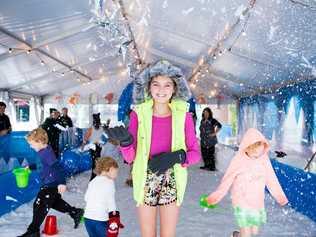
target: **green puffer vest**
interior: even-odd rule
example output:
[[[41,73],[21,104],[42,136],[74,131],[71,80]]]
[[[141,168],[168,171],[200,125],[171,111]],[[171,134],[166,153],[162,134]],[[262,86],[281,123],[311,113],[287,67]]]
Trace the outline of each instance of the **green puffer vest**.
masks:
[[[151,141],[153,106],[153,100],[151,99],[135,107],[135,112],[137,113],[138,121],[137,147],[135,160],[134,161],[132,174],[133,180],[133,190],[134,198],[138,206],[144,203],[144,190],[147,174],[147,168],[149,156]],[[169,105],[171,109],[172,113],[172,152],[181,149],[186,151],[185,138],[185,120],[187,109],[187,102],[180,100],[173,100]],[[174,171],[176,183],[177,195],[177,205],[180,206],[183,200],[187,181],[187,169],[178,164],[174,165]]]

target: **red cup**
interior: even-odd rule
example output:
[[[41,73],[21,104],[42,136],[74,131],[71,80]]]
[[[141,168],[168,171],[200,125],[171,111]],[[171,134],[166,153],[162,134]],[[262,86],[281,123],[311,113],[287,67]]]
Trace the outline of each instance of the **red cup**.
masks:
[[[46,217],[45,224],[44,228],[42,232],[43,233],[47,235],[56,235],[58,233],[57,226],[57,220],[56,216],[52,215],[49,215]]]

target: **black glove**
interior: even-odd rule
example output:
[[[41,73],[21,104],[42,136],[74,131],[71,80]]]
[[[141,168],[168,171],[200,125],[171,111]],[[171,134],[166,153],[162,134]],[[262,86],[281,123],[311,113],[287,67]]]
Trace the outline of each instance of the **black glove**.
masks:
[[[276,157],[278,158],[282,158],[288,155],[284,152],[282,151],[275,151]]]
[[[152,156],[148,163],[148,168],[154,173],[159,172],[156,174],[160,175],[164,173],[170,168],[174,166],[176,164],[182,164],[184,163],[186,159],[186,155],[185,151],[181,149],[177,151],[171,152],[162,153],[157,155]]]
[[[126,128],[125,129],[122,125],[120,126],[116,126],[112,128],[109,128],[105,129],[105,133],[109,136],[108,137],[114,140],[116,140],[120,142],[120,146],[124,147],[128,146],[133,143],[133,139],[132,135],[128,132]]]

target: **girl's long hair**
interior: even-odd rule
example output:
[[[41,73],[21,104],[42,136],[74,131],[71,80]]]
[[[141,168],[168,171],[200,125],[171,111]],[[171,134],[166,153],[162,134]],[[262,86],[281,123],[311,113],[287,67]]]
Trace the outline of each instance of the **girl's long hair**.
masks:
[[[204,108],[204,109],[202,113],[202,120],[204,121],[206,119],[204,115],[204,113],[206,110],[209,114],[208,120],[210,120],[210,122],[213,118],[213,114],[210,108],[208,107]]]

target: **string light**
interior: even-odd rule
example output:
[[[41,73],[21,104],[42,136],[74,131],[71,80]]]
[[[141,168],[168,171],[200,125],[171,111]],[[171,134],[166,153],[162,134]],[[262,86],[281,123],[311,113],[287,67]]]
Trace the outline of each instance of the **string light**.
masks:
[[[248,6],[243,10],[238,18],[235,23],[230,25],[229,23],[226,24],[224,29],[222,35],[218,35],[218,42],[207,50],[207,55],[202,55],[197,62],[196,66],[193,68],[191,76],[188,81],[197,82],[198,80],[199,72],[202,70],[207,70],[216,59],[224,54],[226,51],[231,52],[234,45],[241,36],[246,36],[245,30],[247,26],[250,16],[250,12],[254,7],[256,0],[249,0]],[[223,49],[225,42],[232,36],[235,31],[235,29],[240,23],[244,22],[242,28],[240,32],[229,47]]]
[[[217,91],[215,90],[211,90],[210,92],[210,96],[213,97],[216,95]]]
[[[64,77],[66,72],[57,72],[57,71],[54,67],[51,69],[50,69],[48,64],[41,58],[36,49],[33,50],[32,48],[27,49],[23,48],[18,48],[10,47],[4,44],[0,43],[0,46],[7,48],[9,54],[12,54],[14,50],[15,51],[19,51],[24,52],[29,55],[30,54],[33,52],[35,53],[33,55],[37,56],[39,58],[39,62],[41,66],[46,66],[50,72],[61,76]],[[79,71],[77,71],[73,69],[69,66],[66,66],[66,64],[60,63],[64,66],[70,70],[67,72],[79,74],[80,76],[81,72]],[[77,78],[76,78],[78,82],[81,82],[81,80],[78,75]],[[85,73],[87,74],[87,72],[85,69]],[[45,47],[48,48],[48,47],[49,46]],[[90,80],[89,77],[88,79]],[[80,66],[79,67],[80,69]]]
[[[193,89],[197,88],[196,87],[196,84],[194,83],[190,83],[190,87]]]

